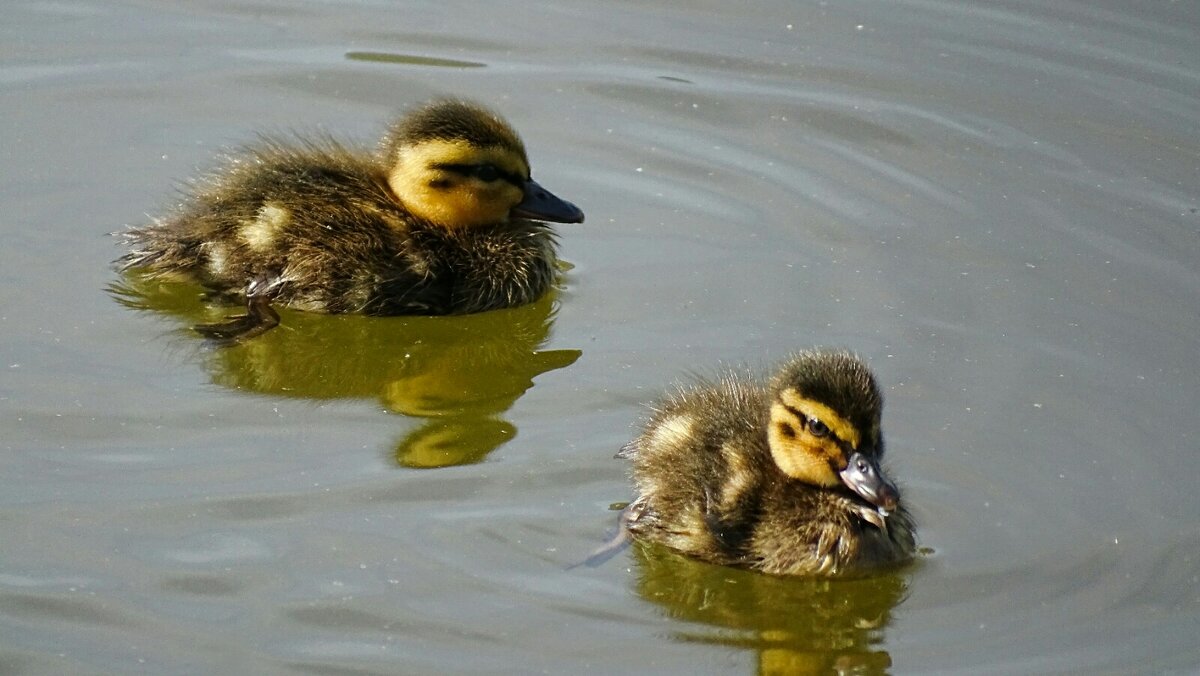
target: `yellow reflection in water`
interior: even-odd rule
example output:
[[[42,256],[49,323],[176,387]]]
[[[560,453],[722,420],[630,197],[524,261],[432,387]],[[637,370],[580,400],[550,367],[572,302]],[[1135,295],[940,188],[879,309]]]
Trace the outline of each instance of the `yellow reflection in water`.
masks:
[[[396,444],[395,462],[406,467],[438,467],[476,462],[516,435],[516,427],[501,417],[542,373],[571,365],[582,353],[578,350],[541,350],[549,336],[557,304],[553,292],[532,305],[473,315],[449,317],[368,317],[356,315],[333,316],[281,310],[281,326],[236,345],[201,352],[214,382],[233,389],[305,399],[376,398],[389,410],[423,421]],[[232,310],[226,305],[208,307],[194,286],[131,275],[110,287],[114,296],[126,306],[175,315],[192,324],[215,321]]]
[[[899,572],[855,579],[839,579],[773,576],[704,563],[683,557],[658,544],[635,541],[632,546],[637,575],[637,592],[646,600],[661,606],[671,618],[714,627],[713,631],[686,628],[675,633],[675,640],[735,647],[755,651],[758,674],[885,673],[891,665],[891,657],[881,647],[892,609],[902,600],[907,588],[907,578]]]

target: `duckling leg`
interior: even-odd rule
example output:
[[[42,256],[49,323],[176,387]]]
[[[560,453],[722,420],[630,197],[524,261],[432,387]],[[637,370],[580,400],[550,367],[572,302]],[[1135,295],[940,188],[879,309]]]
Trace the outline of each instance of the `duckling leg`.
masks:
[[[247,287],[247,314],[231,317],[226,322],[196,325],[194,330],[209,339],[224,345],[228,345],[255,337],[277,326],[280,321],[279,315],[270,305],[270,301],[267,291],[271,286],[256,280]]]
[[[629,525],[640,517],[645,511],[647,507],[647,502],[644,497],[640,497],[634,501],[628,504],[622,511],[619,519],[617,532],[604,544],[595,550],[585,560],[568,566],[567,571],[582,565],[594,568],[607,561],[628,546],[632,541],[632,536],[629,530]]]

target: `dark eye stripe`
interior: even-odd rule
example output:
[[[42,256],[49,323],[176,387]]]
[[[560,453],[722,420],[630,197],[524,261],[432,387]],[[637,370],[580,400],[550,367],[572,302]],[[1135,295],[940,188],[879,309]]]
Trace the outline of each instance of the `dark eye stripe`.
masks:
[[[814,418],[808,416],[799,410],[781,401],[780,405],[790,412],[803,422],[804,426],[808,427],[814,422],[821,422]],[[834,441],[838,446],[844,450],[850,448],[849,444],[843,440],[839,438],[833,430],[823,423],[821,423],[825,430],[825,435],[813,435],[822,438],[828,438]]]
[[[451,163],[438,163],[433,165],[435,168],[459,174],[465,176],[471,176],[483,178],[487,172],[494,171],[498,179],[504,180],[518,187],[524,188],[526,180],[518,175],[504,170],[492,164],[487,163],[479,164]]]

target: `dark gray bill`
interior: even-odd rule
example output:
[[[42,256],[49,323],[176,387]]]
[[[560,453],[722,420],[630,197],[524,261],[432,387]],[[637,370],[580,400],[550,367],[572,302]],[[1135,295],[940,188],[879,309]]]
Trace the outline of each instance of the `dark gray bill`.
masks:
[[[900,498],[898,490],[886,477],[876,461],[859,452],[851,454],[847,467],[839,473],[842,481],[850,488],[867,501],[876,506],[889,511],[894,509],[898,504]]]
[[[583,223],[585,214],[575,205],[554,195],[530,178],[524,186],[524,199],[514,207],[511,213],[515,217],[543,221],[565,223]]]

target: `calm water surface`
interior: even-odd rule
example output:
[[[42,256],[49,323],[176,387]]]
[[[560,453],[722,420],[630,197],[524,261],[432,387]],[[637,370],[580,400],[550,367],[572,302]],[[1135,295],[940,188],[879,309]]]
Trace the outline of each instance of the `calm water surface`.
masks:
[[[1192,2],[763,2],[746,9],[725,3],[390,3],[385,2],[10,2],[0,32],[0,356],[0,674],[789,673],[1185,673],[1200,669],[1200,424],[1197,420],[1200,317],[1200,6]],[[185,328],[222,312],[189,288],[118,278],[107,265],[121,250],[107,234],[168,208],[176,185],[258,130],[323,129],[369,144],[395,111],[436,94],[470,95],[502,110],[524,134],[539,181],[587,210],[587,224],[560,228],[566,268],[559,292],[531,307],[459,319],[284,316],[285,327],[228,351],[208,349]],[[850,346],[868,358],[886,386],[891,468],[921,522],[922,561],[901,573],[854,581],[782,580],[697,564],[653,548],[633,547],[598,568],[568,568],[601,542],[615,521],[609,505],[631,497],[616,452],[650,401],[683,374],[733,362],[765,367],[791,350],[817,344]]]

